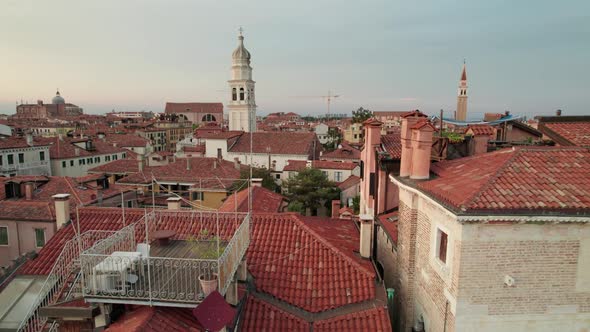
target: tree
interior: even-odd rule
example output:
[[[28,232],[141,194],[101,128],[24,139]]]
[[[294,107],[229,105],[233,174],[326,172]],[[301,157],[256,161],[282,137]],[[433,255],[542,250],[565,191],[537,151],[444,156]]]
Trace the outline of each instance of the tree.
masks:
[[[352,201],[353,210],[355,215],[358,215],[360,211],[360,196],[358,195],[354,197]]]
[[[362,107],[361,107],[356,110],[357,111],[352,111],[352,122],[355,123],[361,123],[370,118],[373,116],[373,112],[369,110]]]
[[[290,200],[289,211],[298,211],[304,214],[309,209],[312,215],[317,215],[317,209],[326,205],[329,201],[330,205],[332,200],[340,198],[340,190],[334,182],[330,181],[324,173],[317,169],[310,168],[306,168],[298,172],[296,176],[289,179],[284,182],[287,198]]]
[[[276,192],[278,187],[270,170],[264,168],[260,168],[252,167],[252,178],[262,178],[262,187],[270,190]],[[240,173],[240,180],[234,182],[229,189],[231,193],[236,190],[241,190],[247,188],[247,184],[245,185],[243,180],[249,179],[250,175],[250,169],[242,169]]]
[[[327,138],[328,143],[324,144],[324,148],[329,151],[332,151],[336,149],[342,140],[342,136],[338,128],[329,128]]]

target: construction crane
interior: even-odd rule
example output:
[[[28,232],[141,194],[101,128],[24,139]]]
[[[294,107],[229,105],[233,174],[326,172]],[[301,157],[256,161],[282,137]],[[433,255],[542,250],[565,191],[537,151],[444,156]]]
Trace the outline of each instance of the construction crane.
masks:
[[[309,96],[292,96],[295,98],[321,98],[327,102],[327,113],[326,118],[329,118],[330,114],[330,108],[332,100],[332,99],[340,97],[342,95],[336,94],[332,94],[331,90],[330,92],[329,90],[327,95]]]

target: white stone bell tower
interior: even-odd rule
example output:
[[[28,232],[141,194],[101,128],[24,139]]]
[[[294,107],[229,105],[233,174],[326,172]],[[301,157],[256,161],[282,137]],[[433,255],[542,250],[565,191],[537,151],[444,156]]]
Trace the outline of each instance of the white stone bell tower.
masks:
[[[466,66],[465,61],[462,68],[461,78],[459,84],[458,94],[457,101],[456,120],[462,121],[466,121],[467,115],[467,81]]]
[[[242,30],[240,27],[238,39],[238,47],[232,52],[232,58],[231,79],[228,81],[231,95],[228,106],[229,112],[229,130],[243,130],[247,132],[251,132],[256,131],[256,114],[255,91],[255,81],[252,80],[252,69],[250,65],[251,56],[244,46],[243,39]]]

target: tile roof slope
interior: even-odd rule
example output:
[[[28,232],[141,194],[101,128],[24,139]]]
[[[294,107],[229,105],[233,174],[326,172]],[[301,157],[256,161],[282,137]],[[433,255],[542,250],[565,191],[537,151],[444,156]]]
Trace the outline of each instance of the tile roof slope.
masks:
[[[271,304],[253,296],[248,296],[246,304],[244,308],[240,331],[244,332],[275,331],[303,331],[308,332],[310,329],[310,324],[304,320],[281,309]]]
[[[139,172],[139,162],[141,162],[136,159],[127,158],[115,160],[105,164],[89,169],[88,172],[92,173],[99,172],[99,173],[116,174],[135,173]],[[148,166],[143,166],[146,168]]]
[[[162,331],[187,332],[192,332],[205,331],[199,323],[192,313],[192,309],[186,308],[161,307],[142,306],[132,311],[128,311],[114,323],[104,330],[108,332],[158,332]]]
[[[27,148],[31,146],[27,142],[25,137],[19,137],[11,136],[4,138],[0,138],[0,149],[23,148]],[[50,145],[46,141],[36,137],[33,138],[32,146],[45,146]]]
[[[343,147],[330,152],[324,153],[321,157],[321,159],[345,159],[360,160],[361,153],[358,149],[353,148],[349,145],[344,145],[343,143]]]
[[[199,179],[213,178],[226,179],[238,179],[240,176],[240,170],[236,169],[235,164],[232,162],[215,158],[196,157],[198,158],[177,158],[176,162],[172,162],[167,165],[155,167],[151,167],[141,172],[137,172],[119,180],[118,183],[126,184],[133,183],[142,184],[151,182],[153,177],[160,181],[183,181],[191,183],[198,182]],[[187,169],[187,160],[190,165],[190,169]]]
[[[391,158],[396,159],[401,159],[401,152],[402,148],[401,141],[401,134],[400,130],[395,132],[390,133],[381,136],[381,143],[386,152],[390,155]]]
[[[375,274],[370,263],[355,255],[353,251],[358,250],[359,234],[352,221],[322,218],[301,218],[294,214],[255,214],[252,223],[252,240],[247,253],[249,269],[255,279],[257,289],[310,312],[318,312],[351,303],[361,302],[375,297],[374,278]]]
[[[129,151],[119,147],[115,147],[110,144],[99,139],[95,140],[92,140],[95,150],[90,151],[80,148],[73,144],[75,142],[79,142],[81,139],[64,138],[60,139],[59,137],[46,137],[42,138],[46,144],[50,144],[50,153],[51,159],[60,159],[73,158],[98,155],[119,153]],[[79,155],[76,155],[76,147],[78,150]]]
[[[346,189],[359,184],[360,182],[360,177],[353,175],[352,175],[342,182],[338,184],[338,186],[341,190],[345,190]]]
[[[51,202],[36,201],[12,200],[0,201],[0,220],[37,221],[55,221],[55,216]]]
[[[549,135],[554,133],[569,142],[573,145],[585,147],[590,147],[590,121],[586,121],[584,122],[563,122],[547,123],[543,123],[543,126],[549,129],[552,133],[545,133]]]
[[[106,142],[111,144],[115,143],[120,147],[145,147],[150,144],[149,140],[140,136],[133,134],[110,134],[105,137]]]
[[[274,192],[263,187],[252,187],[252,212],[280,212],[280,209],[285,197],[280,194]],[[246,188],[227,197],[223,204],[219,207],[218,211],[223,212],[248,212],[248,189]]]
[[[498,210],[513,212],[533,212],[590,213],[590,150],[583,148],[528,148],[505,149],[490,153],[433,164],[432,171],[439,176],[435,179],[419,183],[418,187],[443,202],[457,209],[472,212]]]
[[[179,103],[167,102],[165,106],[165,113],[180,113],[185,112],[208,113],[223,113],[223,103],[209,102],[197,102]]]
[[[367,331],[376,332],[387,332],[391,331],[391,326],[388,314],[384,307],[376,307],[374,308],[355,312],[320,321],[313,322],[313,332],[329,332],[333,331],[346,332]]]
[[[468,125],[467,129],[472,131],[474,135],[488,135],[486,136],[492,135],[495,133],[494,129],[492,126],[485,124],[476,124],[472,125]]]
[[[308,133],[292,132],[253,132],[252,137],[253,144],[252,151],[255,153],[267,153],[267,147],[271,148],[271,154],[283,154],[308,155],[313,152],[314,142],[317,142],[316,149],[321,145],[317,140],[317,136],[312,132]],[[250,134],[243,134],[229,149],[230,152],[235,152],[250,153]]]
[[[349,170],[353,170],[355,168],[360,166],[357,163],[347,162],[342,162],[322,160],[312,160],[312,168],[321,169]],[[298,171],[306,168],[308,161],[302,160],[288,160],[288,164],[282,169],[285,171]]]

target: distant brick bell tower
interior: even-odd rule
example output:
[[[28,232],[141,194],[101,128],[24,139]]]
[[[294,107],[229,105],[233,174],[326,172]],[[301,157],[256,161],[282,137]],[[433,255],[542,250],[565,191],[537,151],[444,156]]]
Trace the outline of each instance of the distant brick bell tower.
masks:
[[[467,116],[467,84],[466,65],[464,60],[461,77],[459,84],[458,94],[457,101],[457,107],[456,111],[455,120],[466,121]]]

